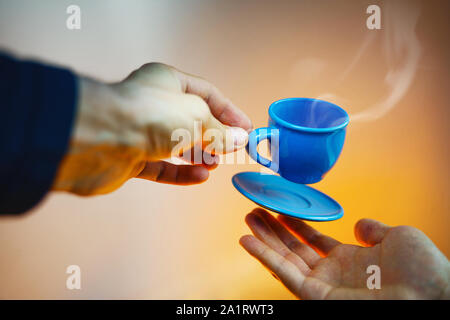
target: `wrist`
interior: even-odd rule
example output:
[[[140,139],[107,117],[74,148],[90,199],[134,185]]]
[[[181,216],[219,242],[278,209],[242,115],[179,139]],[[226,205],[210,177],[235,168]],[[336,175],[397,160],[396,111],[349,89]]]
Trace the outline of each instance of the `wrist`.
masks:
[[[134,115],[130,112],[131,106],[126,101],[115,85],[111,85],[87,78],[79,78],[80,94],[75,125],[72,135],[72,143],[98,143],[112,145],[121,145],[137,147],[145,145],[145,136],[136,129]]]
[[[69,148],[60,165],[52,189],[72,192],[81,195],[87,195],[107,193],[117,188],[136,173],[136,169],[145,157],[145,150],[142,146],[145,142],[144,135],[137,131],[122,99],[112,86],[101,82],[86,78],[79,78],[79,94],[75,121],[71,136]]]

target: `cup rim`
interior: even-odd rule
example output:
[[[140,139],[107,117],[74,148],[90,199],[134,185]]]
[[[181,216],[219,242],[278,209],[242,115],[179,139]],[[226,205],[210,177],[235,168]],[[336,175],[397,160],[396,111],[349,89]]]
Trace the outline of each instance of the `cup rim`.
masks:
[[[277,123],[285,127],[295,130],[301,131],[322,133],[331,132],[344,128],[348,125],[349,121],[349,117],[347,113],[344,109],[333,103],[323,100],[312,98],[293,97],[295,98],[286,98],[275,101],[269,106],[269,116]],[[345,121],[341,124],[336,126],[323,128],[318,128],[306,127],[293,124],[286,121],[277,116],[274,111],[274,107],[280,103],[288,101],[317,101],[326,103],[333,107],[338,109],[345,114]]]

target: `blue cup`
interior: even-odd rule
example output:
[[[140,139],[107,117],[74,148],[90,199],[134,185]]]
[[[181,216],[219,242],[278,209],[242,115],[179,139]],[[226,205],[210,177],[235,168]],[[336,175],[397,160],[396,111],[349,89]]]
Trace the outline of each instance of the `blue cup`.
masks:
[[[346,134],[346,128],[349,121],[349,117],[345,110],[332,103],[321,100],[308,98],[287,98],[275,102],[270,105],[268,127],[256,129],[250,133],[247,148],[250,157],[259,163],[271,169],[282,177],[295,183],[310,184],[321,181],[326,173],[331,169],[336,162],[342,150]],[[259,142],[268,138],[272,158],[272,162],[258,154],[257,149]]]

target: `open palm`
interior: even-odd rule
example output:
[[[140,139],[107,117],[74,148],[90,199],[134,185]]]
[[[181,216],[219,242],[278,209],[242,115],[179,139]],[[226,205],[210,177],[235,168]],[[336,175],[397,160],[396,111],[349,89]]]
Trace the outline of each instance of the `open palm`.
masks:
[[[355,234],[357,239],[363,246],[344,244],[328,236],[322,234],[302,221],[283,216],[274,217],[264,210],[259,208],[254,210],[246,217],[246,221],[256,237],[249,235],[243,236],[240,241],[242,246],[265,266],[297,297],[304,299],[450,299],[450,265],[447,259],[429,239],[418,229],[406,226],[390,227],[374,220],[366,219],[360,220],[355,226]],[[378,266],[381,274],[381,289],[368,289],[367,280],[372,275],[367,273],[367,268],[372,265]]]

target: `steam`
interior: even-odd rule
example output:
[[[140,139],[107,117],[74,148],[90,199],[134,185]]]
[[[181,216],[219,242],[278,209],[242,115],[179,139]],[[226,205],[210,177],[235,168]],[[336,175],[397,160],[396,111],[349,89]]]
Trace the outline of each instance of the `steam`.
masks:
[[[388,91],[377,101],[370,102],[367,107],[358,109],[362,111],[350,115],[351,122],[364,122],[376,120],[384,116],[395,107],[398,102],[405,96],[414,79],[421,54],[421,47],[415,31],[420,11],[416,1],[399,0],[397,1],[385,1],[381,7],[381,25],[383,30],[368,30],[365,37],[350,63],[341,73],[335,84],[336,88],[341,86],[346,78],[350,77],[355,68],[361,65],[360,62],[364,62],[365,53],[373,49],[375,40],[383,34],[383,38],[381,42],[382,48],[382,56],[385,61],[388,70],[384,80]],[[304,58],[295,64],[292,75],[298,85],[306,85],[323,77],[325,72],[326,61],[315,58]],[[322,93],[316,99],[331,101],[339,105],[355,106],[355,102],[350,96],[342,97],[333,93]]]
[[[351,116],[352,122],[357,121],[372,121],[380,118],[387,114],[402,98],[407,92],[414,78],[418,65],[421,53],[421,48],[415,32],[415,28],[419,17],[419,9],[416,3],[408,2],[405,6],[403,1],[390,1],[385,3],[383,12],[385,25],[384,54],[388,63],[389,71],[385,78],[385,82],[389,88],[389,92],[384,98],[367,109]],[[362,51],[357,53],[357,60],[368,47],[367,41],[363,43]],[[349,70],[343,74],[348,74]]]

